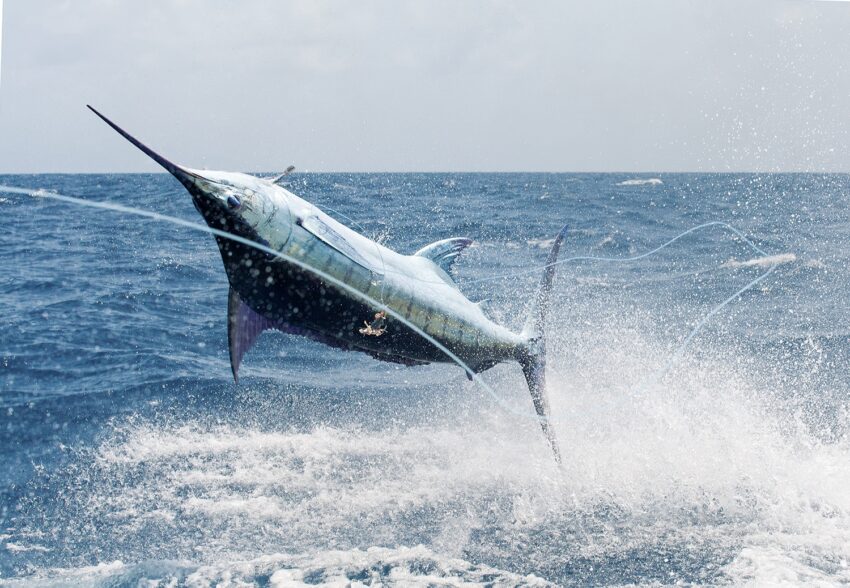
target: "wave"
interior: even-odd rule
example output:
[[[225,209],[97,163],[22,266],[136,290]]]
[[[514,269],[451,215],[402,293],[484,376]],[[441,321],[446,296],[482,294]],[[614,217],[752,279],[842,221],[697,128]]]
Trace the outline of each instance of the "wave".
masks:
[[[47,576],[14,582],[10,585],[34,586],[97,585],[175,585],[204,586],[237,585],[304,586],[312,585],[345,586],[429,587],[434,586],[504,586],[546,588],[556,586],[532,574],[522,575],[457,558],[444,557],[421,545],[413,547],[360,549],[331,551],[310,555],[272,554],[249,560],[202,565],[177,561],[150,561],[137,564],[125,564],[119,561],[77,568],[51,570]]]
[[[850,427],[842,378],[832,390],[817,383],[831,359],[811,338],[808,323],[794,332],[803,342],[767,352],[760,327],[789,299],[756,291],[706,329],[660,384],[644,385],[663,364],[680,334],[743,275],[730,271],[701,275],[692,281],[698,299],[675,305],[687,290],[667,291],[642,281],[662,274],[650,267],[565,269],[551,314],[549,375],[553,425],[566,451],[563,470],[557,470],[536,422],[503,411],[453,367],[397,368],[281,337],[258,346],[252,375],[236,390],[229,381],[222,321],[207,313],[225,292],[199,283],[190,267],[204,260],[172,248],[172,240],[151,238],[164,246],[138,274],[114,274],[122,282],[150,275],[168,279],[131,288],[127,302],[112,300],[128,287],[81,283],[76,262],[63,277],[49,249],[44,273],[65,286],[25,322],[16,357],[25,362],[35,391],[109,389],[101,400],[94,394],[17,408],[6,420],[23,468],[33,462],[32,481],[19,484],[0,532],[0,584],[19,573],[22,584],[135,584],[137,579],[167,578],[162,584],[212,584],[235,578],[258,584],[325,583],[461,583],[532,584],[542,578],[561,584],[660,584],[848,582],[850,551]],[[581,247],[630,245],[624,236],[647,226],[646,240],[659,239],[657,225],[632,224],[611,233],[622,219],[600,216],[594,194],[622,178],[604,176],[581,194],[576,220]],[[518,414],[534,413],[517,365],[498,366],[482,375]],[[548,239],[492,233],[480,272],[505,272],[504,248],[551,247]],[[492,292],[503,315],[522,323],[526,287],[514,280]],[[753,259],[731,250],[713,253],[712,261],[746,267],[794,262],[790,254]],[[113,312],[88,321],[64,303],[67,292],[76,293],[84,310],[90,297]],[[800,263],[842,271],[839,257],[824,249],[801,257]],[[447,235],[463,234],[482,219],[445,213]],[[172,298],[151,296],[170,284],[182,290],[186,317],[174,318]],[[393,218],[418,240],[429,234],[401,215]],[[55,341],[68,346],[66,363],[49,361]],[[804,271],[780,271],[790,292]],[[631,187],[612,211],[637,204]],[[767,222],[759,230],[785,241],[780,227]],[[800,288],[800,305],[819,302],[810,289]],[[726,345],[740,327],[750,344]],[[80,426],[60,436],[63,415]],[[61,442],[54,458],[42,458],[41,449]],[[178,344],[172,343],[175,323],[186,327]],[[19,280],[40,289],[39,274]],[[57,336],[61,329],[85,334],[71,339]],[[691,221],[672,215],[665,227]],[[51,332],[37,317],[50,312]],[[193,344],[208,346],[201,355],[192,353]],[[86,346],[96,346],[99,356],[87,355]],[[543,223],[534,233],[550,236]],[[87,327],[110,324],[108,332]],[[718,193],[709,180],[706,194]]]
[[[649,185],[653,186],[662,185],[663,181],[659,178],[637,178],[621,181],[615,185],[622,186],[638,186]]]

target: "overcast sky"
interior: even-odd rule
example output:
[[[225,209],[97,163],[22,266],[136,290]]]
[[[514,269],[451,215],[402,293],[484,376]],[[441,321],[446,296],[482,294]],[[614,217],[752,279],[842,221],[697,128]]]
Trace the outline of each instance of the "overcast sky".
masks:
[[[850,171],[850,2],[818,2],[811,0],[687,0],[485,1],[149,0],[5,0],[0,89],[0,172],[154,171],[158,168],[85,109],[89,102],[168,157],[191,166],[233,170],[280,170],[291,163],[305,171],[619,171],[782,170]]]

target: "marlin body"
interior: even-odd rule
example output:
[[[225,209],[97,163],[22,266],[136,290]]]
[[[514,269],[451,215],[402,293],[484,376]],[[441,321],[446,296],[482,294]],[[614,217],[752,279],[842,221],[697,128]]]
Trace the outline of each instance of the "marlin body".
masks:
[[[385,306],[456,354],[476,374],[507,360],[520,362],[543,430],[558,460],[558,446],[548,422],[548,405],[545,393],[545,340],[543,330],[557,254],[566,231],[562,230],[553,246],[539,290],[522,333],[516,333],[490,320],[479,305],[464,297],[451,277],[453,265],[460,253],[473,242],[466,238],[443,239],[408,255],[399,254],[341,224],[310,203],[276,183],[281,178],[265,179],[241,173],[193,170],[173,163],[150,149],[89,106],[105,122],[175,176],[190,193],[195,207],[210,227],[255,242],[286,256],[281,257],[227,238],[215,236],[230,285],[228,304],[228,337],[232,373],[236,381],[242,359],[262,332],[270,329],[305,336],[337,348],[364,352],[380,360],[415,366],[453,360],[410,327],[309,269],[314,268]],[[291,262],[286,258],[296,259],[307,268]]]

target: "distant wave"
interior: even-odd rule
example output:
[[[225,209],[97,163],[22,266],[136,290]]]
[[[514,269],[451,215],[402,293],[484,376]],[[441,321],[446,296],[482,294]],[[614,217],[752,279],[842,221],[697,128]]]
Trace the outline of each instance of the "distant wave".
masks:
[[[662,180],[658,178],[637,178],[621,181],[615,185],[622,186],[635,186],[650,185],[654,186],[663,184]]]
[[[774,265],[789,263],[796,261],[798,257],[793,253],[785,253],[766,257],[756,258],[744,261],[730,260],[723,265],[723,267],[731,267],[735,268],[744,267],[768,267]]]

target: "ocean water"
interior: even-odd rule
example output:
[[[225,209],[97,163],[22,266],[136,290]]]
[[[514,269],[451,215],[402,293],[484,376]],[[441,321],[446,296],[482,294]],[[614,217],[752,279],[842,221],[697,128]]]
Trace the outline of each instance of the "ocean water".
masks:
[[[265,333],[243,362],[239,387],[231,379],[226,345],[226,281],[213,237],[182,227],[10,192],[0,195],[0,585],[78,585],[489,585],[850,584],[850,328],[848,248],[850,241],[850,176],[721,174],[295,174],[288,187],[344,222],[403,253],[452,235],[477,241],[458,262],[458,284],[499,322],[518,328],[552,239],[564,223],[571,228],[563,253],[626,259],[650,250],[688,229],[713,221],[731,223],[767,256],[717,224],[691,233],[651,256],[630,262],[576,261],[560,265],[548,331],[550,404],[565,463],[558,469],[531,412],[529,395],[517,365],[500,365],[482,375],[494,395],[471,383],[455,365],[402,367],[281,333]],[[128,205],[201,222],[182,186],[165,174],[0,176],[0,184]],[[772,268],[771,274],[718,310],[719,305]]]

